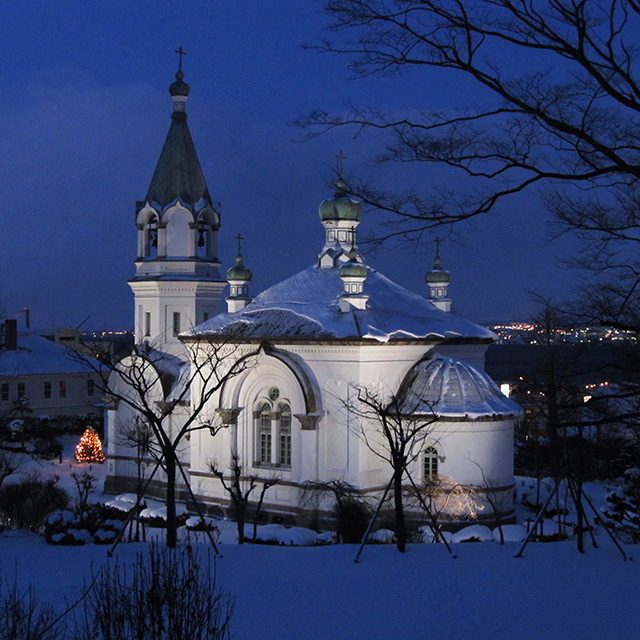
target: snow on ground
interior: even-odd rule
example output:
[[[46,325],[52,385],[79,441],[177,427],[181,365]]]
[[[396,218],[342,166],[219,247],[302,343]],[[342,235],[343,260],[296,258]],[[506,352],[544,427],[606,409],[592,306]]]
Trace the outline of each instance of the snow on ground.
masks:
[[[441,544],[411,544],[406,554],[399,554],[393,545],[367,545],[356,565],[357,545],[306,547],[232,544],[235,523],[221,522],[220,546],[222,557],[217,560],[217,583],[237,598],[231,629],[236,640],[382,640],[411,638],[435,640],[561,640],[636,640],[640,633],[640,607],[636,606],[640,585],[640,560],[626,563],[604,533],[599,533],[597,550],[587,541],[586,554],[577,553],[575,542],[528,544],[523,558],[513,558],[521,543],[453,543],[454,559]],[[108,546],[90,544],[78,547],[48,546],[41,537],[25,532],[0,533],[0,573],[11,576],[16,571],[20,585],[34,584],[39,596],[60,610],[74,600],[92,569],[107,561]],[[142,543],[127,543],[116,548],[115,557],[128,564],[146,546]],[[207,552],[202,532],[185,533],[197,548]],[[58,470],[67,469],[65,476],[77,467],[66,459]],[[279,537],[281,530],[271,526],[271,534]],[[627,553],[634,555],[637,548],[627,547]]]
[[[624,563],[613,546],[601,538],[602,546],[579,555],[573,543],[529,544],[523,558],[514,558],[518,544],[454,544],[455,558],[450,557],[443,545],[409,545],[407,554],[399,554],[393,545],[367,545],[358,564],[354,563],[356,545],[336,545],[321,547],[294,547],[224,544],[220,546],[223,556],[217,562],[217,583],[237,597],[231,631],[238,640],[295,640],[423,638],[448,640],[462,638],[536,640],[543,639],[636,640],[640,624],[637,595],[640,590],[640,563]],[[75,596],[93,566],[106,561],[107,547],[88,545],[80,547],[50,547],[36,535],[11,533],[0,537],[0,560],[4,572],[11,574],[17,568],[20,584],[35,583],[39,595],[59,608]],[[114,555],[127,563],[145,546],[141,543],[120,544]]]

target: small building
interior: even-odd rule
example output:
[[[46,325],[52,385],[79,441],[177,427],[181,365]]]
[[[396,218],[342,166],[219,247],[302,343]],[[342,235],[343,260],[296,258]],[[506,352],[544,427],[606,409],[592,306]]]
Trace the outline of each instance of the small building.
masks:
[[[35,334],[18,332],[15,320],[5,320],[3,337],[0,349],[0,417],[29,413],[36,416],[41,415],[57,416],[66,415],[101,414],[99,394],[96,374],[89,374],[85,365],[67,347]]]

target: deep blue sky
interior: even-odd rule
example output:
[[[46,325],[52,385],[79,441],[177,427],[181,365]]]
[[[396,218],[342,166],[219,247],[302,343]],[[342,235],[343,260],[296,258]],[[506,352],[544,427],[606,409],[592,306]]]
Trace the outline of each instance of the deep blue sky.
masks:
[[[3,52],[0,104],[1,219],[0,238],[0,299],[10,317],[29,306],[34,327],[77,326],[90,315],[83,328],[133,328],[133,301],[126,280],[134,274],[135,243],[134,206],[145,194],[170,122],[171,104],[167,89],[175,76],[178,45],[188,51],[183,68],[192,93],[187,105],[189,123],[213,200],[222,202],[221,256],[224,271],[233,265],[236,233],[246,236],[243,253],[254,274],[252,294],[310,265],[324,240],[317,213],[319,203],[333,191],[327,186],[340,149],[347,155],[346,173],[370,177],[381,184],[424,184],[448,178],[430,166],[377,169],[372,162],[375,150],[370,140],[354,140],[345,129],[305,142],[300,131],[286,124],[313,109],[340,111],[350,104],[389,109],[455,109],[472,95],[470,84],[432,69],[401,78],[350,79],[347,59],[302,49],[323,37],[326,22],[317,0],[190,0],[29,1],[4,4],[0,30]],[[522,198],[489,217],[462,229],[464,244],[442,243],[443,265],[452,272],[451,292],[457,312],[473,320],[527,319],[533,307],[528,290],[568,296],[576,276],[558,269],[554,259],[567,251],[568,242],[548,243],[545,212],[533,197]],[[417,293],[426,293],[423,276],[432,263],[434,254],[396,245],[367,256],[368,263]],[[361,223],[363,234],[377,224],[377,216],[371,213]]]

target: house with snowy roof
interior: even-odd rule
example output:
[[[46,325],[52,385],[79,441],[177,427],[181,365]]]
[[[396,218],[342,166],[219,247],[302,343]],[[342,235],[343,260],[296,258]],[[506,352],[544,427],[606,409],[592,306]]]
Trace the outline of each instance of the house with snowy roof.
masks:
[[[5,320],[0,336],[0,416],[21,416],[26,411],[34,415],[46,415],[50,416],[67,415],[99,414],[102,410],[99,406],[101,401],[97,386],[98,375],[88,373],[80,358],[75,357],[68,347],[31,332],[18,332],[15,320]]]
[[[495,334],[452,313],[448,290],[451,278],[437,251],[434,267],[427,275],[428,297],[420,296],[393,282],[365,262],[357,244],[357,229],[362,219],[362,204],[351,196],[341,175],[334,195],[320,204],[319,214],[326,236],[313,265],[251,298],[251,274],[239,249],[235,264],[221,281],[217,254],[218,212],[213,207],[186,123],[185,103],[189,92],[180,70],[170,91],[174,106],[172,123],[145,201],[137,207],[138,253],[136,275],[130,283],[135,296],[136,342],[154,339],[153,346],[180,359],[194,370],[205,371],[207,346],[232,345],[235,360],[246,362],[208,400],[207,415],[217,428],[194,430],[182,454],[196,498],[212,510],[226,512],[230,500],[210,466],[213,460],[224,470],[235,455],[245,477],[280,479],[265,496],[263,507],[269,518],[288,523],[302,523],[330,518],[330,503],[310,503],[304,499],[306,483],[345,482],[375,500],[393,477],[376,420],[364,420],[356,405],[358,389],[367,389],[385,405],[393,401],[405,420],[426,425],[412,444],[406,468],[418,487],[440,486],[440,515],[446,519],[493,518],[487,505],[498,504],[503,519],[513,516],[513,426],[523,412],[516,404],[504,397],[484,371],[484,355]],[[129,420],[110,410],[108,488],[124,489],[135,474],[131,456],[113,433],[113,425]],[[461,486],[468,489],[463,507],[451,498]],[[224,286],[229,285],[225,312],[217,313]],[[191,389],[192,404],[198,387]]]

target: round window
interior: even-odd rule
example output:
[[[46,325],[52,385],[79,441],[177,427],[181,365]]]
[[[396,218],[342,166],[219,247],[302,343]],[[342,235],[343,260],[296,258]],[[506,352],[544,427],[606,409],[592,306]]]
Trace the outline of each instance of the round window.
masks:
[[[272,387],[269,392],[269,398],[273,401],[277,400],[280,396],[280,392],[278,388],[276,387]]]

